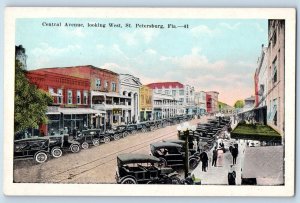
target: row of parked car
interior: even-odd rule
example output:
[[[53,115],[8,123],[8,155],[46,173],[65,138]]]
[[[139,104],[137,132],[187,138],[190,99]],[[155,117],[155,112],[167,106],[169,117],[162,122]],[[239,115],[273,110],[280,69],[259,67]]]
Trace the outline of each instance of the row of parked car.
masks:
[[[15,140],[14,145],[14,159],[23,159],[32,158],[38,163],[42,163],[48,160],[49,156],[56,158],[58,158],[62,156],[64,152],[68,152],[77,153],[82,149],[86,149],[92,146],[98,146],[102,143],[107,143],[113,140],[118,140],[127,136],[131,134],[135,134],[139,132],[145,132],[150,131],[170,125],[177,124],[189,120],[190,120],[194,117],[190,115],[186,115],[184,116],[178,116],[171,118],[158,120],[154,121],[150,121],[142,122],[137,124],[121,125],[115,127],[109,130],[95,129],[88,129],[77,132],[75,136],[70,136],[69,134],[65,134],[50,136],[40,137],[24,138],[26,139]]]
[[[163,140],[163,141],[150,144],[150,155],[140,154],[122,154],[117,157],[116,182],[120,184],[201,184],[201,182],[197,182],[194,177],[190,176],[185,179],[180,179],[179,174],[175,171],[178,169],[183,169],[185,162],[185,142],[180,135],[178,140]],[[190,133],[189,150],[189,169],[194,170],[200,162],[200,152],[204,149],[195,149],[193,146],[195,140],[205,143],[206,149],[213,147],[213,142],[216,141],[217,136],[224,128],[228,128],[230,125],[230,118],[224,118],[220,119],[212,119],[207,122],[206,125],[198,124],[196,131]]]

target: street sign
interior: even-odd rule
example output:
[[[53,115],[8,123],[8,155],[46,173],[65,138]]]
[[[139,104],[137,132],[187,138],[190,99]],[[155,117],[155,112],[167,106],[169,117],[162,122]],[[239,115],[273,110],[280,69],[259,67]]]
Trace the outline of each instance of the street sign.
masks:
[[[112,111],[114,115],[116,114],[120,114],[118,115],[122,114],[122,109],[120,108],[114,108]]]

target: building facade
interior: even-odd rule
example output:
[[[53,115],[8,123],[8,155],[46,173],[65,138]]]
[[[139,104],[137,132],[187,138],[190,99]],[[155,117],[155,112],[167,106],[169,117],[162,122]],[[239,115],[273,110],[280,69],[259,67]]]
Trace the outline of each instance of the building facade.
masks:
[[[186,110],[186,114],[196,114],[197,109],[195,103],[195,94],[194,96],[195,91],[194,87],[193,87],[189,85],[186,85],[184,86],[185,90],[185,97],[183,105],[184,105]]]
[[[175,100],[175,97],[161,93],[159,93],[153,92],[153,119],[156,120],[160,119],[173,117],[180,114],[180,107],[183,105],[181,105],[179,100]]]
[[[144,85],[140,87],[140,91],[139,95],[140,95],[139,103],[140,115],[140,122],[145,121],[153,119],[152,115],[153,105],[153,97],[152,99],[153,92],[151,88],[147,86]]]
[[[218,112],[218,97],[219,93],[215,91],[210,91],[206,92],[206,100],[207,112],[210,113],[214,113]]]
[[[284,86],[285,56],[284,58],[285,50],[285,24],[284,20],[268,20],[268,49],[267,53],[268,55],[267,65],[268,85],[268,90],[266,98],[267,112],[267,122],[270,126],[276,130],[282,135],[284,135],[284,102],[285,98],[284,91]]]
[[[195,92],[194,95],[194,101],[196,108],[196,114],[202,115],[206,113],[207,112],[206,101],[206,93],[203,91],[198,91],[200,92]]]
[[[35,70],[33,71],[29,71],[25,74],[30,83],[34,84],[38,88],[47,92],[53,97],[53,103],[50,107],[49,105],[48,108],[47,114],[49,121],[48,125],[44,125],[40,127],[44,134],[47,135],[59,134],[59,131],[66,128],[70,131],[76,128],[78,129],[82,129],[85,127],[93,125],[96,127],[98,121],[98,126],[101,120],[97,121],[92,118],[96,115],[100,115],[103,117],[105,116],[105,112],[95,110],[90,108],[90,84],[89,80],[81,78],[63,75],[43,70]]]
[[[123,96],[127,96],[131,98],[126,104],[130,107],[130,109],[125,111],[123,111],[123,118],[125,118],[125,123],[133,122],[137,122],[141,119],[139,119],[140,113],[139,103],[140,95],[140,88],[142,85],[139,79],[139,78],[133,76],[128,74],[121,74],[119,75],[120,79],[120,92]]]

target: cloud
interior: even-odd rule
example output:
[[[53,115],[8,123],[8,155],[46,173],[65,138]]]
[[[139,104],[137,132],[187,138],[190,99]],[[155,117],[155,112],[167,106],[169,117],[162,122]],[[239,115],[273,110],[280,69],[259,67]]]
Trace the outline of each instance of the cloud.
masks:
[[[139,43],[143,43],[148,44],[156,37],[159,35],[159,31],[157,30],[148,30],[142,29],[144,30],[136,30],[132,32],[123,32],[120,34],[120,38],[124,40],[127,45],[132,46],[138,45]]]
[[[230,24],[228,23],[220,23],[220,25],[230,30],[237,30],[241,24],[241,23]]]
[[[103,50],[104,49],[104,45],[102,44],[96,44],[96,49],[99,50]]]
[[[176,65],[181,68],[188,69],[201,69],[218,70],[222,69],[225,67],[226,63],[225,61],[221,60],[213,62],[210,62],[206,56],[201,54],[200,51],[202,51],[198,48],[193,47],[195,48],[192,48],[191,53],[186,55],[180,56],[171,57],[163,56],[160,57],[160,61],[170,62],[175,65]]]
[[[146,49],[145,52],[146,54],[153,55],[157,54],[157,51],[153,49]]]
[[[256,29],[261,32],[264,32],[265,31],[263,27],[258,23],[255,23],[253,24]]]

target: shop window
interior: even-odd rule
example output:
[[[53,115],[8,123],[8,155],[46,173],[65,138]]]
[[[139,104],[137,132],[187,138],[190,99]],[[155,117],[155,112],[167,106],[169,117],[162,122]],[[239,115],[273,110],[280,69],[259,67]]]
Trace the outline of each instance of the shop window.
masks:
[[[72,94],[72,90],[68,90],[68,104],[72,104],[73,95]]]
[[[88,92],[86,91],[84,91],[84,102],[83,100],[84,104],[88,104]]]
[[[60,104],[64,103],[63,102],[63,90],[62,89],[58,89],[57,92],[59,96],[58,97],[57,103]]]
[[[77,104],[81,104],[81,94],[80,90],[77,90]]]

